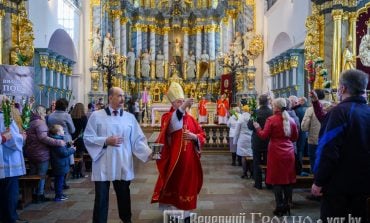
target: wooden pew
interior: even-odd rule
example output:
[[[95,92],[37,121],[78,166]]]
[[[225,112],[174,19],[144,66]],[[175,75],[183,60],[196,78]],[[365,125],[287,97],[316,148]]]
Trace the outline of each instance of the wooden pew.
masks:
[[[42,178],[38,175],[25,175],[20,177],[19,178],[19,185],[21,193],[21,199],[19,202],[18,208],[22,209],[27,205],[32,202],[32,199],[33,189],[38,187],[39,182],[41,179]]]

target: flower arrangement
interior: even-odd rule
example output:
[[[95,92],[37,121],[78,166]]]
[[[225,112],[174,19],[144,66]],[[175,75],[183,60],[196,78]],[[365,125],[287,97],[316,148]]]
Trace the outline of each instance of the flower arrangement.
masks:
[[[254,121],[258,120],[257,119],[257,112],[256,114],[257,107],[257,103],[255,98],[251,97],[248,101],[247,104],[249,107],[251,115],[251,119]]]
[[[4,120],[4,126],[8,129],[9,129],[12,121],[11,114],[11,104],[9,100],[8,99],[4,99],[2,102],[2,109]]]
[[[232,110],[229,111],[230,115],[235,117],[236,120],[238,120],[239,116],[237,112],[236,111],[232,109]]]
[[[27,130],[30,126],[31,113],[30,104],[28,103],[28,99],[27,99],[24,104],[22,111],[22,116],[21,114],[22,122],[22,128],[25,130]]]

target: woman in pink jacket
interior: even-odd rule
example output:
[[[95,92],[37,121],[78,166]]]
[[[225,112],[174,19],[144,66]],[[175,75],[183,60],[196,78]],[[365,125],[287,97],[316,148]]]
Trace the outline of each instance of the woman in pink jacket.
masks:
[[[297,126],[286,110],[286,100],[282,98],[278,98],[273,101],[272,105],[274,115],[269,117],[266,122],[263,130],[256,121],[253,123],[259,137],[263,139],[270,139],[268,147],[267,164],[267,169],[266,184],[272,184],[274,188],[276,207],[273,213],[278,216],[281,216],[285,214],[290,214],[289,200],[292,195],[292,184],[296,182],[295,163],[295,159],[293,142],[297,140],[298,136],[298,130]]]

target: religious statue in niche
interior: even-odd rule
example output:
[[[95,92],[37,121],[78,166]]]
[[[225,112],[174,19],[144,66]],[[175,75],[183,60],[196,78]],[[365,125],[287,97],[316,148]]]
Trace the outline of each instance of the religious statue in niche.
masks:
[[[203,52],[200,57],[200,77],[203,79],[208,77],[209,73],[209,59],[210,59],[208,54],[207,54],[206,50],[203,50]]]
[[[164,55],[163,55],[161,50],[159,50],[156,58],[156,70],[155,74],[156,72],[156,77],[160,79],[162,79],[164,76]]]
[[[136,61],[134,50],[132,47],[129,52],[127,54],[127,72],[128,76],[134,76],[135,72],[135,59]]]
[[[342,71],[351,69],[355,68],[355,57],[351,51],[352,41],[351,37],[348,37],[345,48],[343,52],[342,59]]]
[[[368,21],[367,26],[367,34],[362,37],[359,47],[359,53],[358,57],[360,58],[362,64],[367,67],[370,67],[370,21]]]
[[[242,54],[243,47],[242,43],[243,45],[243,40],[240,32],[236,32],[235,37],[233,44],[234,48],[234,56],[236,57]]]
[[[92,55],[94,60],[96,61],[96,60],[101,54],[102,41],[101,36],[100,29],[98,26],[93,33],[92,40],[91,38],[92,44]]]
[[[255,34],[254,35],[253,28],[248,26],[247,31],[243,36],[243,40],[244,46],[243,53],[246,57],[249,54],[248,51],[250,43],[253,38]]]
[[[145,78],[148,78],[150,73],[150,52],[147,52],[149,51],[145,49],[142,54],[141,57],[141,76]]]
[[[196,68],[195,56],[191,50],[190,50],[189,54],[185,62],[187,63],[186,74],[187,79],[190,80],[194,79],[195,78]]]
[[[113,54],[115,53],[114,50],[113,41],[110,33],[108,32],[107,32],[104,38],[103,45],[103,57],[105,57],[109,55],[109,54]]]

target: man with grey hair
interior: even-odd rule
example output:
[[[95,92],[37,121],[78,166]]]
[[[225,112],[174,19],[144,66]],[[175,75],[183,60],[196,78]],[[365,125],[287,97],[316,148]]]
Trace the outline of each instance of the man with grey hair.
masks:
[[[368,82],[368,74],[358,70],[348,70],[343,72],[339,82],[337,93],[340,103],[329,111],[326,115],[320,131],[320,136],[316,154],[316,160],[314,168],[315,178],[311,191],[314,196],[323,195],[321,206],[321,218],[325,223],[332,217],[341,217],[348,222],[355,218],[364,222],[369,222],[366,219],[366,200],[370,194],[370,139],[369,135],[370,129],[370,109],[364,96]]]

